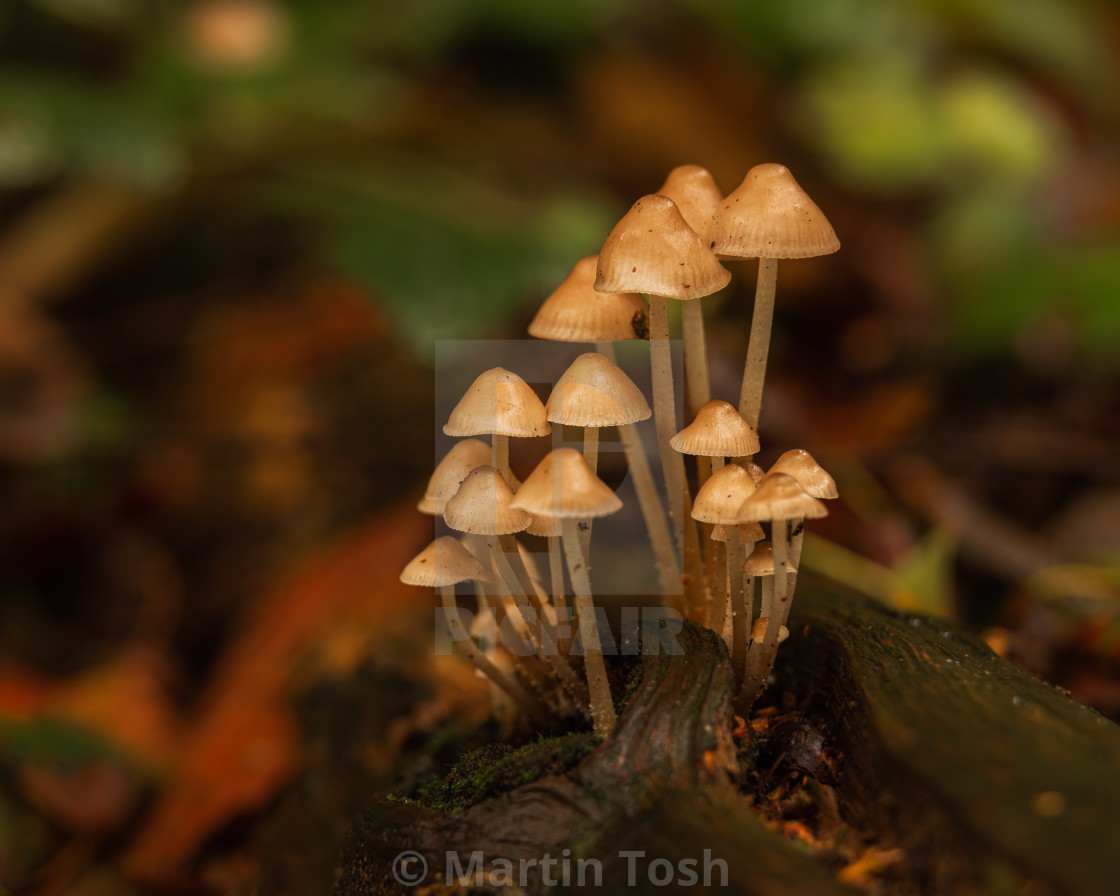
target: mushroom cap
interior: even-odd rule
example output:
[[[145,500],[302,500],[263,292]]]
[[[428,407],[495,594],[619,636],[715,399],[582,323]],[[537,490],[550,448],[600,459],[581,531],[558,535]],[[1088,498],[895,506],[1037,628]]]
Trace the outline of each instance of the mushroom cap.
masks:
[[[771,541],[762,541],[756,545],[752,552],[745,561],[743,569],[744,574],[752,576],[770,576],[774,575],[773,547]]]
[[[484,566],[452,536],[441,536],[432,542],[406,565],[399,578],[405,584],[425,587],[437,587],[453,585],[466,580],[490,581],[491,577]]]
[[[745,544],[749,543],[753,544],[763,540],[765,535],[760,525],[754,522],[747,522],[738,525],[740,543]],[[728,526],[721,524],[713,525],[711,539],[717,541],[724,542],[728,541]]]
[[[513,493],[500,472],[494,467],[486,465],[477,467],[469,473],[445,507],[444,520],[450,528],[467,533],[485,535],[502,535],[522,531],[529,525],[531,519],[528,513],[512,507]]]
[[[821,502],[807,493],[791,476],[780,473],[769,473],[758,483],[754,492],[740,507],[738,520],[743,521],[759,521],[781,519],[812,519],[827,516],[827,510]]]
[[[769,163],[753,167],[738,188],[726,197],[714,215],[710,233],[710,247],[720,257],[806,258],[837,252],[840,246],[834,231],[821,211],[796,182],[788,169],[779,164]]]
[[[669,174],[657,193],[673,200],[685,221],[701,238],[706,246],[709,242],[712,217],[724,198],[723,193],[708,170],[700,166],[690,164],[676,167]]]
[[[534,437],[548,434],[552,430],[546,418],[543,404],[530,387],[521,377],[500,367],[495,367],[479,375],[450,414],[447,424],[442,428],[445,434],[455,437],[495,434],[518,437]]]
[[[722,400],[713,399],[700,408],[693,422],[670,439],[670,444],[673,449],[683,454],[717,457],[740,457],[753,455],[758,452],[760,446],[757,433],[732,405]]]
[[[608,235],[599,255],[595,290],[602,292],[642,292],[684,300],[701,298],[726,286],[731,276],[700,236],[688,226],[674,202],[667,197],[654,194],[640,198]]]
[[[578,261],[566,278],[541,306],[528,329],[530,335],[537,338],[566,342],[604,342],[643,338],[648,338],[648,306],[642,296],[633,292],[612,293],[594,291],[594,284],[599,256],[588,256]]]
[[[595,427],[614,426],[643,421],[653,414],[640,390],[622,370],[602,354],[591,352],[580,355],[559,378],[545,406],[547,420],[572,426]]]
[[[417,505],[421,512],[433,515],[442,515],[447,501],[452,497],[469,472],[479,466],[490,464],[492,457],[492,447],[479,439],[470,438],[456,443],[437,465],[429,480],[425,495]]]
[[[769,617],[760,617],[753,622],[751,637],[754,641],[759,642],[763,641],[766,635],[768,629]],[[779,627],[778,643],[785,641],[789,636],[789,630],[784,624]]]
[[[817,462],[809,452],[802,449],[791,449],[780,456],[770,468],[769,473],[781,472],[794,478],[803,489],[815,498],[826,499],[834,499],[839,496],[834,479]]]
[[[712,474],[698,491],[693,503],[691,515],[696,520],[707,523],[734,525],[738,523],[738,513],[745,500],[753,494],[756,487],[748,472],[736,464],[731,463]]]
[[[528,527],[524,530],[526,534],[542,537],[559,537],[562,533],[562,525],[559,519],[531,514],[531,521]]]
[[[544,457],[521,486],[512,504],[513,507],[540,517],[555,519],[585,519],[601,517],[617,512],[622,506],[622,502],[612,490],[593,473],[581,454],[572,448],[557,448]],[[553,494],[555,484],[557,492],[556,499]]]

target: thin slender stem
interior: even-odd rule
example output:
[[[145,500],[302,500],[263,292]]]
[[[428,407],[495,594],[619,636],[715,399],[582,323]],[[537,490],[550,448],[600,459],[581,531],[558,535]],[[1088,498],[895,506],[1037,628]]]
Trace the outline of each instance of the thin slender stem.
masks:
[[[599,453],[599,427],[587,426],[583,428],[584,434],[583,453],[584,459],[593,473],[597,473]],[[593,520],[588,519],[585,523],[585,527],[580,531],[581,545],[586,562],[590,565],[590,552]]]
[[[764,688],[775,661],[781,628],[787,620],[791,601],[788,592],[788,567],[790,520],[778,519],[772,521],[771,528],[774,561],[773,594],[768,614],[764,593],[763,610],[768,619],[766,632],[762,642],[751,650],[743,683],[736,702],[737,709],[743,716],[747,713]]]
[[[654,416],[663,475],[665,479],[669,513],[674,525],[678,547],[684,554],[684,526],[685,512],[683,507],[684,475],[683,457],[670,446],[670,440],[677,430],[668,316],[668,301],[667,297],[650,294],[650,347],[652,387],[654,403]]]
[[[509,463],[509,437],[501,434],[492,434],[492,464],[502,475],[511,489],[515,490],[519,487],[520,483],[512,473]]]
[[[706,608],[708,597],[699,536],[696,522],[691,517],[691,496],[682,477],[683,534],[684,542],[683,560],[684,572],[683,582],[685,597],[686,618],[695,620],[702,618],[699,614]]]
[[[659,492],[653,478],[644,444],[639,431],[634,424],[618,426],[619,437],[626,447],[630,470],[639,504],[653,550],[662,594],[667,598],[680,595],[682,590],[680,569]]]
[[[702,310],[702,299],[684,300],[682,310],[685,374],[690,419],[695,417],[701,407],[710,400],[710,388],[704,324]]]
[[[574,593],[573,604],[577,617],[577,624],[584,653],[585,669],[590,699],[590,707],[595,733],[605,737],[613,730],[616,719],[592,601],[590,582],[580,549],[577,522],[573,519],[563,519],[562,524],[562,540]]]
[[[745,560],[737,526],[733,525],[727,527],[727,565],[731,605],[733,616],[733,639],[732,662],[737,681],[743,681],[750,632],[751,620],[747,611],[742,570]]]
[[[522,685],[481,654],[477,646],[464,629],[459,618],[453,586],[441,586],[439,590],[447,624],[452,640],[471,663],[514,700],[526,713],[539,722],[548,723],[550,719],[544,710]]]
[[[757,430],[771,333],[776,287],[777,259],[760,258],[758,272],[752,322],[739,407],[739,412],[753,428]]]
[[[804,536],[804,522],[802,521],[793,526],[795,533],[791,538],[789,562],[790,566],[789,581],[789,593],[791,600],[795,591],[803,546]]]

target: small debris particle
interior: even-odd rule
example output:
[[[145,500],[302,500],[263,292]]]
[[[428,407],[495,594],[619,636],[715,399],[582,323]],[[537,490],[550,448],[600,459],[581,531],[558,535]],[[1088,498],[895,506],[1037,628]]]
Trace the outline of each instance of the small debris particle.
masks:
[[[1044,791],[1035,794],[1031,801],[1032,808],[1036,814],[1042,817],[1051,818],[1061,815],[1065,811],[1066,803],[1064,795],[1056,791]]]

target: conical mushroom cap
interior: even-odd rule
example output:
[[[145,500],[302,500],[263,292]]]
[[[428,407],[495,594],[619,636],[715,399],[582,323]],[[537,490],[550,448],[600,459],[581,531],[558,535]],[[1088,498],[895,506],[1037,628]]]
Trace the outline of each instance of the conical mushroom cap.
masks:
[[[756,486],[747,471],[732,462],[713,474],[698,491],[694,500],[691,514],[694,519],[702,522],[729,525],[737,524],[739,510],[746,499],[754,493]]]
[[[641,292],[684,300],[700,298],[715,292],[727,285],[731,277],[699,235],[688,226],[674,202],[665,196],[654,194],[640,198],[608,235],[599,256],[595,290],[602,292]]]
[[[432,542],[406,565],[399,578],[405,584],[425,587],[439,587],[453,585],[465,580],[490,581],[491,577],[483,565],[452,536],[442,536]]]
[[[595,427],[614,426],[637,422],[649,418],[652,412],[640,390],[621,369],[602,354],[591,352],[579,356],[559,378],[545,406],[547,419],[552,422],[574,426]]]
[[[531,437],[545,435],[551,432],[541,401],[522,378],[500,367],[496,367],[481,374],[472,384],[452,412],[443,430],[449,436],[457,437],[495,434],[518,437]]]
[[[706,168],[696,165],[682,165],[673,169],[657,193],[673,200],[685,221],[701,238],[706,246],[709,242],[712,217],[725,197]]]
[[[780,164],[769,163],[756,166],[749,171],[741,185],[724,200],[714,215],[710,235],[710,244],[713,251],[721,257],[805,258],[828,254],[838,251],[840,244],[832,228],[821,211],[796,182],[788,170]]]
[[[803,489],[815,498],[834,499],[838,497],[835,481],[816,461],[809,452],[802,449],[791,449],[780,456],[770,468],[769,473],[781,472],[794,478]]]
[[[532,337],[563,342],[606,342],[648,337],[648,306],[642,296],[632,292],[614,293],[595,292],[594,284],[599,256],[588,256],[577,262],[568,276],[544,302],[527,330]]]
[[[782,473],[769,473],[758,483],[754,492],[743,504],[739,512],[739,521],[760,521],[780,519],[811,519],[827,516],[827,510],[821,502],[804,491],[792,477]]]
[[[771,541],[763,541],[758,544],[744,562],[743,573],[752,576],[770,576],[774,575],[773,547]]]
[[[526,534],[542,537],[559,537],[562,533],[562,525],[559,519],[534,515],[531,514],[531,521],[528,527],[524,530]]]
[[[739,524],[739,538],[741,544],[756,543],[764,539],[765,535],[760,525],[754,522]],[[723,542],[728,541],[728,526],[720,524],[712,526],[711,540]]]
[[[584,519],[601,517],[617,512],[623,505],[615,493],[593,473],[580,453],[571,448],[557,448],[544,457],[519,489],[512,506],[537,516],[555,519]],[[554,484],[558,493],[554,501]]]
[[[438,464],[430,478],[424,498],[416,505],[421,512],[434,515],[442,515],[447,501],[457,490],[470,471],[479,466],[490,464],[492,457],[492,448],[480,440],[472,438],[457,442]]]
[[[702,406],[691,424],[671,438],[670,444],[673,449],[683,454],[713,457],[740,457],[753,455],[758,452],[760,446],[757,433],[732,405],[725,401],[714,399]]]
[[[531,519],[528,513],[511,507],[513,493],[499,471],[491,466],[480,466],[471,471],[455,494],[446,504],[444,518],[449,527],[458,531],[482,535],[502,535],[523,531],[529,524]]]

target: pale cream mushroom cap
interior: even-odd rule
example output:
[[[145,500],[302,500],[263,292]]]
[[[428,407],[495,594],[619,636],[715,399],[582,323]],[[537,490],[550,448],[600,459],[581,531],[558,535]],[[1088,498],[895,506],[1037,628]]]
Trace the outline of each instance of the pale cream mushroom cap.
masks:
[[[838,497],[835,481],[817,462],[809,452],[802,449],[791,449],[780,456],[770,468],[769,473],[780,472],[793,477],[811,496],[822,499],[834,499]]]
[[[807,493],[792,477],[782,473],[769,473],[758,483],[754,492],[743,504],[739,511],[739,521],[762,521],[780,519],[811,519],[827,516],[827,510],[821,502]]]
[[[639,292],[685,300],[700,298],[722,289],[730,280],[731,276],[696,232],[688,226],[677,207],[669,197],[653,194],[639,199],[609,234],[600,252],[595,288],[599,292]]]
[[[557,448],[544,457],[521,486],[511,506],[537,516],[558,519],[584,519],[595,518],[615,513],[622,507],[622,502],[612,490],[593,473],[580,453],[571,448]]]
[[[601,353],[590,352],[579,356],[559,378],[545,406],[547,419],[551,422],[572,426],[593,427],[615,426],[638,422],[649,418],[652,412],[641,391],[621,369]]]
[[[767,163],[755,166],[747,174],[741,185],[724,199],[714,215],[710,233],[710,248],[720,257],[764,258],[801,258],[818,256],[836,252],[840,245],[833,229],[821,211],[798,184],[788,170],[780,164]]]
[[[481,374],[467,390],[452,412],[443,430],[449,436],[457,437],[493,434],[517,437],[534,437],[548,434],[552,430],[546,418],[543,404],[530,387],[521,377],[500,367],[495,367]]]
[[[743,571],[746,575],[755,576],[770,576],[774,575],[773,547],[771,541],[763,541],[756,545],[752,552],[745,561]]]
[[[467,533],[483,535],[503,535],[523,531],[529,524],[531,520],[529,513],[511,507],[513,493],[499,471],[491,466],[480,466],[471,471],[453,497],[447,501],[444,513],[444,520],[450,528]]]
[[[676,167],[670,173],[663,184],[656,192],[673,200],[685,221],[701,238],[706,246],[710,240],[710,231],[713,215],[724,199],[723,193],[708,170],[698,165],[689,164]]]
[[[466,580],[481,581],[491,581],[491,577],[483,565],[452,536],[441,536],[432,542],[406,565],[399,578],[405,584],[425,587],[439,587],[453,585]]]
[[[737,524],[739,510],[745,501],[755,491],[756,487],[748,472],[736,464],[732,463],[726,465],[712,475],[698,491],[693,503],[691,517],[701,522],[728,525]]]
[[[532,337],[563,342],[610,342],[648,337],[648,306],[642,296],[632,292],[614,293],[594,291],[594,285],[599,256],[588,256],[577,262],[568,276],[544,302],[527,330]]]
[[[671,438],[670,443],[673,449],[683,454],[713,457],[741,457],[753,455],[758,452],[760,445],[757,433],[732,405],[719,399],[713,399],[701,407],[692,423]]]
[[[456,443],[438,464],[429,480],[425,495],[417,506],[421,512],[434,515],[442,515],[447,501],[458,489],[464,478],[476,467],[489,464],[492,458],[492,447],[479,439],[470,438]]]

